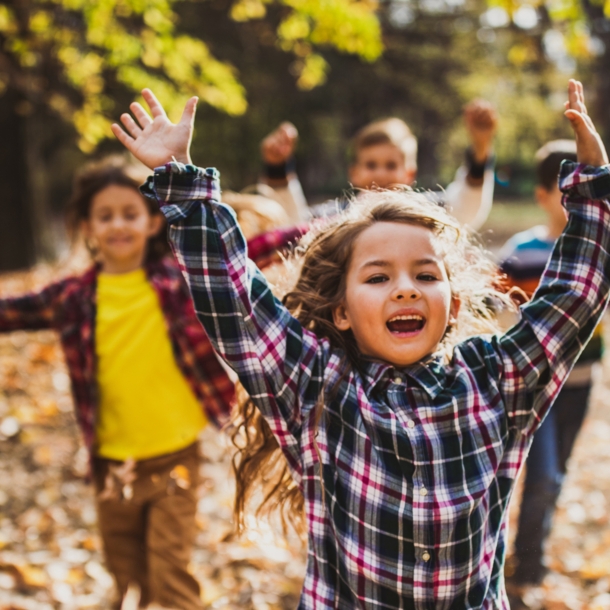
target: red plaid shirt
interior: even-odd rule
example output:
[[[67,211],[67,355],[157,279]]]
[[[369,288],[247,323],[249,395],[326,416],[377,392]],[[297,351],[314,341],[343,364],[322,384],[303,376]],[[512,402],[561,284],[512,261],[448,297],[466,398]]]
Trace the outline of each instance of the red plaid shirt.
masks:
[[[70,375],[76,414],[86,444],[91,452],[95,452],[95,429],[99,399],[96,372],[95,332],[97,268],[93,267],[82,275],[68,278],[50,285],[38,292],[14,298],[0,299],[0,331],[52,329],[58,331]],[[177,363],[201,404],[207,418],[219,427],[228,420],[234,393],[234,386],[217,359],[207,336],[195,314],[189,292],[180,272],[173,260],[168,258],[145,268],[148,279],[159,299]]]

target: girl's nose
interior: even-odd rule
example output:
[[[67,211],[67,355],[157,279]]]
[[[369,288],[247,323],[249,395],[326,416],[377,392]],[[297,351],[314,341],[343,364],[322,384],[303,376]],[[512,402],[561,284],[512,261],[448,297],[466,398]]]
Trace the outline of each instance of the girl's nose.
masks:
[[[422,294],[414,286],[402,287],[398,287],[394,292],[393,298],[396,300],[403,300],[408,301],[417,300]]]

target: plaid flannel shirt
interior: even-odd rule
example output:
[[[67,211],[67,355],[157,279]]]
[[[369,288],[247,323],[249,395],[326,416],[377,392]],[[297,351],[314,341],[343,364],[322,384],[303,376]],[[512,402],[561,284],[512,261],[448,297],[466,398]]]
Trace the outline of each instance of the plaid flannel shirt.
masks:
[[[365,359],[357,370],[347,364],[343,354],[301,326],[272,294],[263,276],[248,259],[246,244],[231,211],[220,202],[217,171],[172,163],[158,169],[142,191],[158,198],[169,224],[170,241],[188,282],[198,315],[215,347],[236,373],[274,432],[305,499],[308,534],[308,563],[299,609],[441,609],[508,608],[503,579],[507,507],[518,474],[535,432],[559,391],[566,376],[604,311],[609,290],[610,211],[607,202],[591,200],[610,194],[609,167],[565,166],[561,182],[570,219],[557,244],[536,294],[522,309],[521,321],[502,336],[477,336],[458,344],[448,365],[438,357],[403,368]],[[315,406],[324,388],[334,388],[325,397],[325,415],[319,423],[315,445]]]
[[[17,297],[0,299],[0,331],[53,329],[58,332],[68,368],[77,418],[86,445],[91,452],[95,453],[95,428],[99,400],[96,376],[95,329],[97,268],[93,267],[82,275],[68,278],[52,284],[38,292]],[[234,393],[234,387],[216,356],[210,342],[195,315],[189,293],[178,267],[173,260],[168,258],[146,267],[147,277],[159,299],[177,363],[199,401],[208,419],[219,427],[228,420]]]
[[[306,223],[301,223],[292,227],[273,229],[269,231],[255,236],[247,241],[248,250],[248,256],[255,262],[260,270],[274,263],[282,261],[281,254],[310,230],[310,224]]]

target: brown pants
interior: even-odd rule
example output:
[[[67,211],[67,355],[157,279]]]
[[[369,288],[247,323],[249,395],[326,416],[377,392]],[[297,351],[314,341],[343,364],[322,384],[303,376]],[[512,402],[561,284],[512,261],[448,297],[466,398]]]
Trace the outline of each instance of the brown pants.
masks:
[[[199,585],[188,570],[195,529],[199,457],[197,444],[194,444],[178,452],[137,462],[130,469],[128,464],[102,458],[95,458],[94,469],[99,524],[108,569],[115,578],[119,594],[123,597],[130,584],[136,584],[141,590],[141,608],[154,603],[166,608],[185,610],[202,610]]]

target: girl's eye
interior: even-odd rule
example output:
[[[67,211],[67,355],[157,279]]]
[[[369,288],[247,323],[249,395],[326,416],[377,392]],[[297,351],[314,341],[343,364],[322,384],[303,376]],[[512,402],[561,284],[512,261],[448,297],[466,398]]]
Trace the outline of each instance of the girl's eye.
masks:
[[[417,280],[418,279],[425,282],[430,282],[437,281],[437,277],[434,275],[430,273],[422,273],[417,276]]]
[[[382,275],[377,275],[379,276],[374,276],[365,281],[367,282],[366,283],[372,284],[381,283],[387,281],[387,277]]]

